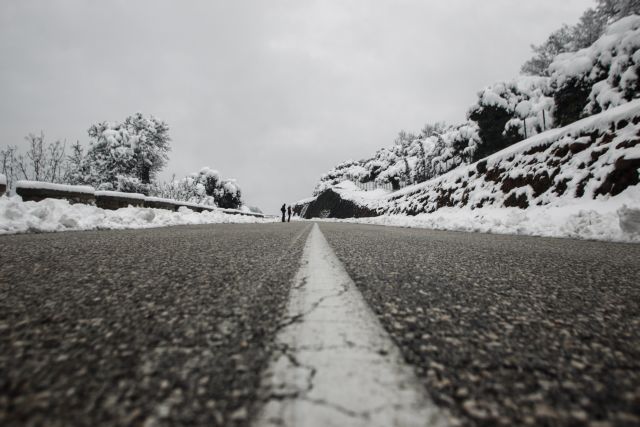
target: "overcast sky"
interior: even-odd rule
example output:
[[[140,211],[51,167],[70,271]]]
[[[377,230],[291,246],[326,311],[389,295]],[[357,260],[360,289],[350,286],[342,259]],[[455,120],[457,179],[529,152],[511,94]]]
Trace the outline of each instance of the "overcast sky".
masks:
[[[24,147],[24,135],[43,130],[47,138],[88,143],[87,130],[91,124],[104,120],[118,121],[137,111],[157,116],[168,123],[173,141],[169,164],[160,178],[180,177],[207,165],[239,181],[246,202],[275,213],[281,204],[309,197],[320,175],[341,161],[369,157],[380,147],[391,145],[399,130],[419,131],[425,123],[437,121],[461,122],[482,86],[514,77],[530,54],[529,44],[542,42],[550,32],[564,23],[573,24],[593,0],[441,0],[404,0],[176,1],[3,0],[0,4],[0,146],[13,145]]]

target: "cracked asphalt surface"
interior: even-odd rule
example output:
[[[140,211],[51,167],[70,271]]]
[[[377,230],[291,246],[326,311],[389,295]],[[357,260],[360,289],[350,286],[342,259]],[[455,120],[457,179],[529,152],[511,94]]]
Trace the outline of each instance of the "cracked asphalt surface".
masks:
[[[255,411],[261,375],[274,351],[274,338],[282,326],[290,289],[311,223],[188,226],[159,229],[0,236],[0,425],[247,425]],[[462,425],[640,426],[640,245],[434,231],[320,222],[320,228],[355,283],[437,404],[448,409]]]
[[[302,248],[312,224],[302,223],[283,224],[189,226],[141,230],[0,236],[0,425],[44,425],[51,426],[88,425],[247,425],[263,371],[272,350],[273,339],[286,306],[291,281],[299,266]]]
[[[436,403],[451,410],[464,425],[640,426],[640,245],[437,231],[347,224],[321,223],[321,229],[348,272],[401,350],[406,360],[413,364]]]

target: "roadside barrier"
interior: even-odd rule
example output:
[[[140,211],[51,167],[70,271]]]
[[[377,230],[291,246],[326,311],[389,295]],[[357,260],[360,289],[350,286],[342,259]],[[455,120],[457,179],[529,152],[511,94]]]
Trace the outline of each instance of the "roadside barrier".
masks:
[[[111,191],[95,191],[95,196],[96,206],[103,209],[115,210],[129,206],[138,207],[144,207],[145,203],[145,195],[136,193],[126,193]]]
[[[38,202],[47,198],[62,199],[68,200],[70,203],[95,204],[95,191],[92,187],[88,186],[65,185],[34,181],[18,181],[16,185],[16,193],[22,197],[23,201],[31,201]]]
[[[22,197],[23,201],[33,201],[38,202],[48,198],[63,199],[73,203],[79,203],[93,205],[103,209],[114,210],[131,206],[136,207],[144,207],[177,211],[182,207],[192,210],[197,213],[219,211],[228,214],[249,216],[265,218],[264,214],[249,212],[233,209],[226,209],[182,201],[146,196],[142,194],[111,191],[97,191],[89,186],[65,185],[34,181],[17,181],[16,186],[16,194]],[[4,193],[6,187],[0,180],[0,196]]]

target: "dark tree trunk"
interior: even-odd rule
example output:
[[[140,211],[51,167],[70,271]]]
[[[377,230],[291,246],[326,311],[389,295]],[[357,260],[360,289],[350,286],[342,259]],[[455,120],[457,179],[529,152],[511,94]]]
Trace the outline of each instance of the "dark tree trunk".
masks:
[[[150,167],[146,164],[142,166],[140,174],[140,179],[143,184],[149,184],[150,182]]]

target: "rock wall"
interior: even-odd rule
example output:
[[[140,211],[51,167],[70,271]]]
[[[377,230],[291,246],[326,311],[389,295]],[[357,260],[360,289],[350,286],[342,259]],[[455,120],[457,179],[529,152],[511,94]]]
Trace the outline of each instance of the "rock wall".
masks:
[[[317,218],[353,218],[378,216],[376,210],[363,206],[352,200],[343,198],[340,194],[332,189],[327,189],[318,196],[315,200],[294,205],[294,213],[306,219]]]

